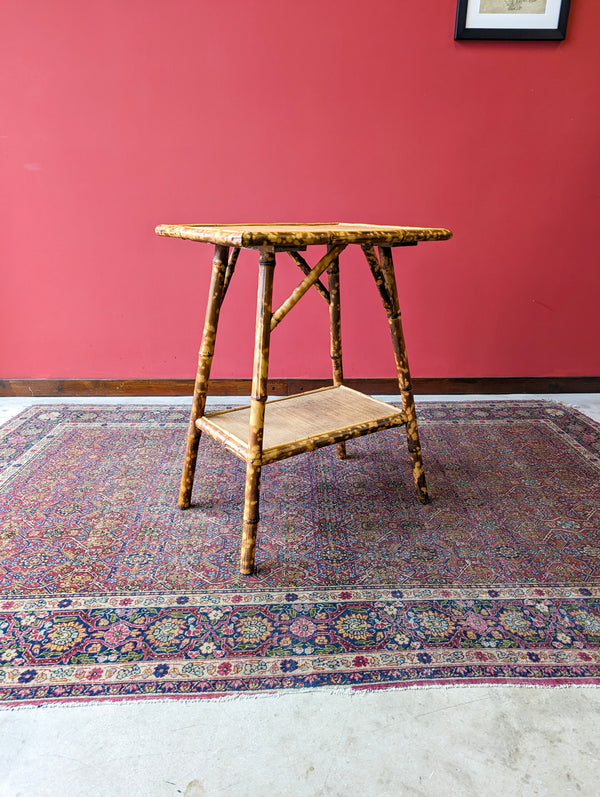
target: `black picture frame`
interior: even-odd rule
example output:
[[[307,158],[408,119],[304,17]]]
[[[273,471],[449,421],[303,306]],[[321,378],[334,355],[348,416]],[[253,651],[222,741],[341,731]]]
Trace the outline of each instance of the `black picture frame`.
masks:
[[[481,0],[458,0],[454,40],[500,40],[559,41],[565,39],[570,4],[570,0],[560,0],[560,7],[557,25],[551,28],[531,27],[501,27],[505,15],[501,13],[497,15],[499,27],[467,27],[467,15],[470,3],[479,3]],[[506,13],[511,13],[509,8]],[[519,2],[519,0],[511,0],[515,2]],[[507,4],[511,1],[506,0]]]

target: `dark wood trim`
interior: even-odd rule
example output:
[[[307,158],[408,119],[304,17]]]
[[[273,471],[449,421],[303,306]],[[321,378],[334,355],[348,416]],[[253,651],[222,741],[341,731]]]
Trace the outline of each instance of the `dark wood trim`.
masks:
[[[176,396],[193,395],[194,379],[0,379],[0,397],[13,397]],[[493,377],[471,378],[413,378],[413,388],[416,395],[505,394],[513,393],[538,394],[600,392],[600,376],[584,377]],[[290,395],[316,389],[331,384],[331,379],[269,379],[268,390],[270,395]],[[365,379],[346,378],[343,384],[370,394],[395,394],[399,392],[397,379],[393,378]],[[251,379],[214,379],[209,381],[209,394],[228,396],[251,395]]]

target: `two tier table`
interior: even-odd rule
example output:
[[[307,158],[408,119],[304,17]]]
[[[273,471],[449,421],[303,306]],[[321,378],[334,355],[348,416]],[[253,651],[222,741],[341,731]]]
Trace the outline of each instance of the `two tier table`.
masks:
[[[214,244],[211,281],[200,352],[178,504],[182,510],[190,506],[200,435],[204,432],[222,443],[225,448],[246,463],[246,474],[240,572],[247,575],[254,573],[262,465],[336,443],[339,458],[345,458],[345,441],[383,429],[404,426],[418,500],[425,504],[428,500],[413,395],[401,321],[397,286],[392,257],[393,248],[449,239],[452,232],[442,228],[398,227],[363,224],[327,223],[319,224],[295,224],[159,225],[156,234]],[[390,328],[402,401],[402,409],[349,388],[343,384],[339,286],[339,256],[350,245],[361,246],[381,298]],[[205,414],[206,398],[220,311],[242,247],[259,251],[259,266],[251,404],[246,407]],[[333,370],[332,386],[285,398],[268,400],[267,392],[270,334],[312,286],[328,304],[330,323],[330,347]],[[272,310],[273,281],[277,253],[287,253],[304,274],[304,279],[276,311]],[[301,253],[314,245],[327,246],[326,254],[312,267]],[[327,284],[319,279],[327,271]]]

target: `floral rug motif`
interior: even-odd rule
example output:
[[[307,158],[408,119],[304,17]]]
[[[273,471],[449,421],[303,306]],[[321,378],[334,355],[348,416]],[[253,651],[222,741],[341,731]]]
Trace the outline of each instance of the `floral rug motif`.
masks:
[[[402,429],[382,432],[348,443],[349,459],[338,461],[334,446],[267,466],[263,471],[256,577],[240,576],[238,563],[245,465],[210,440],[201,440],[192,509],[181,513],[176,504],[188,417],[185,407],[37,405],[0,428],[0,705],[146,697],[175,698],[322,686],[374,687],[468,683],[600,684],[600,426],[576,411],[551,402],[450,402],[418,405],[419,424],[432,503],[422,507],[416,500]]]

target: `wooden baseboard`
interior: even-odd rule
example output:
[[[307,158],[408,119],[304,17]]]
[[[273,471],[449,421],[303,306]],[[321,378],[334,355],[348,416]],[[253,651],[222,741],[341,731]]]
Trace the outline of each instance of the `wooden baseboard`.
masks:
[[[0,397],[57,397],[178,396],[193,395],[193,380],[181,379],[1,379],[0,384]],[[413,386],[416,395],[511,394],[595,393],[600,391],[600,376],[585,377],[495,377],[473,378],[414,378]],[[269,379],[269,394],[285,396],[308,391],[330,384],[330,380],[300,379]],[[350,387],[375,395],[390,395],[399,393],[397,381],[391,378],[371,379],[356,379],[350,378],[344,381]],[[249,395],[251,391],[251,379],[216,379],[209,382],[209,393],[213,395],[235,396]]]

